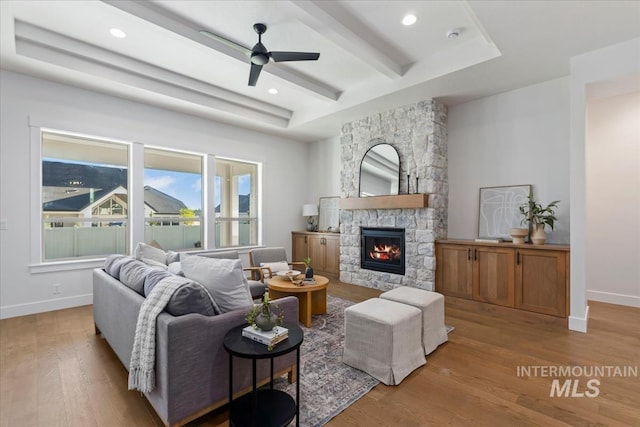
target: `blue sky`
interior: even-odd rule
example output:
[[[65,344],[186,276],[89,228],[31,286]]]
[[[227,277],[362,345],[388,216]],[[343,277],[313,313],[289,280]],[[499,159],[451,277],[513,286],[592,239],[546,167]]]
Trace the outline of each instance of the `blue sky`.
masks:
[[[163,170],[145,169],[144,178],[144,184],[170,195],[182,201],[188,207],[192,209],[202,209],[202,188],[201,175],[197,174],[178,172]],[[238,177],[239,185],[239,191],[242,196],[250,193],[250,175],[243,175]],[[219,205],[220,197],[216,191],[215,205]]]

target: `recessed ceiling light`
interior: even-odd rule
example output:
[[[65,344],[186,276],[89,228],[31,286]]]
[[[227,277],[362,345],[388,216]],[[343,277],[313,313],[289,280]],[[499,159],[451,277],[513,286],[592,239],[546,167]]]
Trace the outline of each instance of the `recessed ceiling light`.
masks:
[[[278,94],[278,90],[274,88],[270,88],[269,90],[268,88],[268,93],[273,95]]]
[[[407,14],[402,20],[402,24],[406,26],[408,26],[412,25],[417,21],[417,17],[416,16],[412,14]]]
[[[126,33],[122,30],[118,28],[112,28],[110,29],[110,33],[113,37],[120,38],[124,38],[126,37]]]
[[[447,38],[449,39],[453,39],[457,38],[460,34],[461,30],[457,28],[451,30],[449,30],[446,35]]]

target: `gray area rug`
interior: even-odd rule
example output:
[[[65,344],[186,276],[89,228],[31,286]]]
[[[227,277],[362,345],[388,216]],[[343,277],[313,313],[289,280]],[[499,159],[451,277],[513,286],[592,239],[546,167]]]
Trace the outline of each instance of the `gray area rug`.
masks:
[[[376,386],[380,382],[366,373],[342,363],[344,336],[344,309],[354,302],[327,295],[327,314],[313,316],[311,329],[300,325],[304,332],[304,340],[301,348],[300,385],[301,400],[300,405],[300,426],[309,427],[322,426]],[[274,382],[274,387],[295,396],[296,384],[289,384],[285,378],[279,378]]]

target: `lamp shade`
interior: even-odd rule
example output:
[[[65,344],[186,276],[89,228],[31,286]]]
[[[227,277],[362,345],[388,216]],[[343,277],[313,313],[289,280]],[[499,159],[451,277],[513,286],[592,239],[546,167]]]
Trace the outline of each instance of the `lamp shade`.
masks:
[[[318,209],[317,205],[313,204],[304,204],[302,208],[302,216],[308,217],[309,216],[314,216],[318,215]]]

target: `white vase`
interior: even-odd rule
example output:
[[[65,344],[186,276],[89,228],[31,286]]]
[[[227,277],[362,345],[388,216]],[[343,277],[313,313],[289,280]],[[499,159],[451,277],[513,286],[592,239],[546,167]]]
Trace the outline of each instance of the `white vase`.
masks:
[[[531,239],[533,243],[537,245],[541,245],[545,244],[546,238],[546,234],[544,230],[545,226],[545,224],[534,224]]]
[[[512,238],[512,242],[515,244],[523,244],[525,243],[525,239],[528,234],[528,229],[524,228],[511,228],[510,230],[510,234]]]

